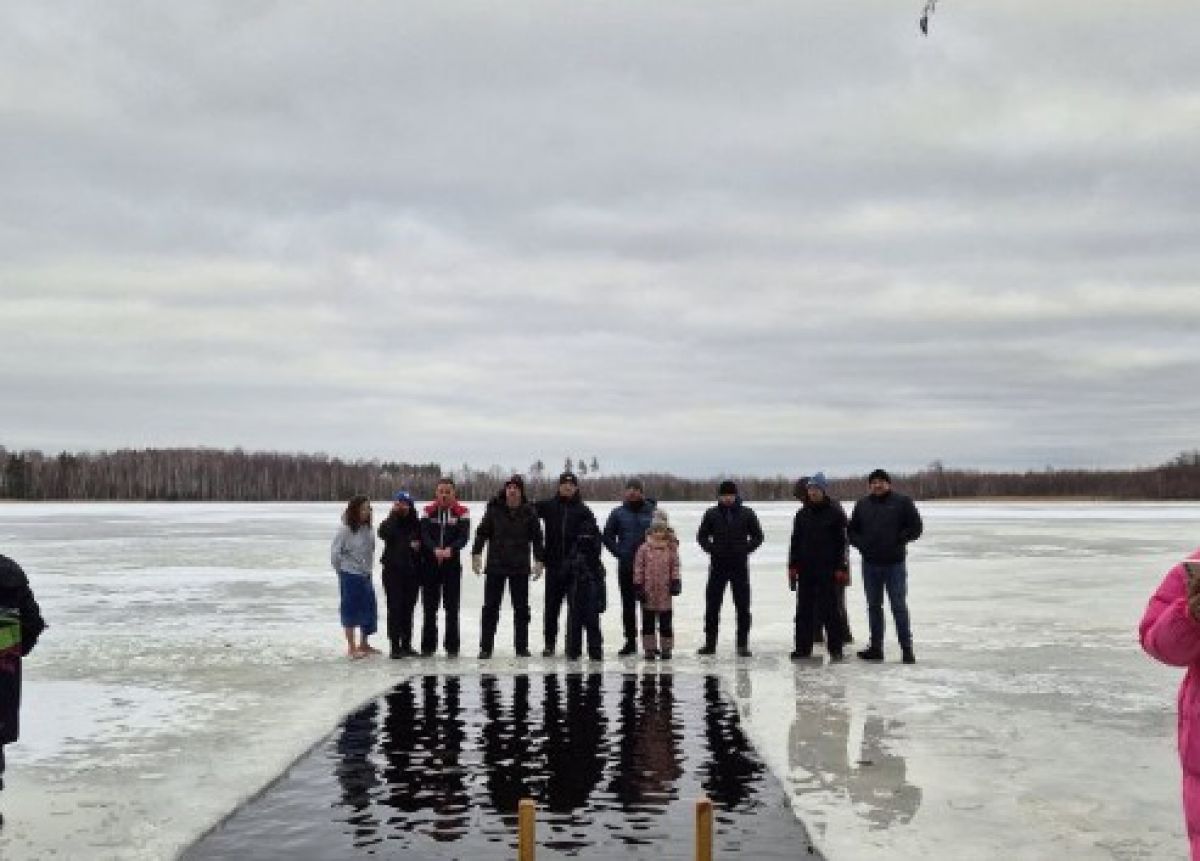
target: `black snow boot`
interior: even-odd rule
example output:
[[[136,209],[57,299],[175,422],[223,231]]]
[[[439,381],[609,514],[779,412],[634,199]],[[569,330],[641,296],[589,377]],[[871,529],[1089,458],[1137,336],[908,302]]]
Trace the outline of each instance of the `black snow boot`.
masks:
[[[626,639],[624,646],[617,653],[619,657],[626,657],[637,654],[638,649],[637,644],[635,639]]]
[[[906,664],[916,664],[916,659],[911,645],[906,646],[902,646],[902,661]]]
[[[884,654],[881,646],[877,644],[871,644],[868,648],[857,652],[858,658],[867,661],[884,661]]]
[[[391,641],[389,656],[392,659],[399,659],[405,656],[400,644],[396,641]]]
[[[706,641],[705,645],[696,651],[699,656],[711,656],[716,654],[716,646],[714,642],[710,641]]]

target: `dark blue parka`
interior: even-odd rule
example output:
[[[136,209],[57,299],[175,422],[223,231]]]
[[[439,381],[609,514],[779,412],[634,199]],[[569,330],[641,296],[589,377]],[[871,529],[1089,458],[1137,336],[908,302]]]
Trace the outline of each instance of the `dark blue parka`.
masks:
[[[632,564],[638,548],[643,543],[645,534],[651,523],[653,513],[656,507],[656,501],[646,497],[636,505],[627,501],[613,509],[608,518],[602,536],[604,546],[623,564]]]

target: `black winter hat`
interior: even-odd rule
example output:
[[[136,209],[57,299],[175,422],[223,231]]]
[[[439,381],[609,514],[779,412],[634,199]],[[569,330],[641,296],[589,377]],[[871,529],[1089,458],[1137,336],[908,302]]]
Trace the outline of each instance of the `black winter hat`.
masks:
[[[506,479],[504,486],[515,485],[523,494],[525,491],[525,483],[523,478],[520,474],[515,474]]]
[[[868,477],[868,482],[880,479],[890,484],[891,480],[890,476],[887,471],[881,468],[877,468],[871,472]]]
[[[639,491],[640,492],[644,492],[644,486],[642,481],[638,478],[629,478],[625,484],[625,488]]]
[[[738,493],[736,483],[731,480],[724,480],[720,482],[717,492],[718,496],[725,495],[735,495]]]
[[[571,471],[563,471],[558,478],[558,484],[569,483],[579,486],[579,481],[577,475]]]

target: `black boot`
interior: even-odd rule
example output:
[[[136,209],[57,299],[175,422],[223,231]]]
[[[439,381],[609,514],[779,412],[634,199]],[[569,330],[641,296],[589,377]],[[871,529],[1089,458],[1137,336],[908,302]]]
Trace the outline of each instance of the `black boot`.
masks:
[[[858,658],[867,661],[884,661],[884,654],[881,646],[877,644],[871,644],[868,648],[857,652]]]
[[[916,662],[915,656],[911,645],[902,646],[902,661],[906,664],[915,664]]]
[[[626,639],[624,646],[617,653],[619,657],[625,657],[636,654],[638,650],[636,640],[634,639]]]
[[[743,658],[749,658],[754,656],[747,644],[742,644],[737,646],[736,651],[737,656]]]
[[[703,656],[710,656],[716,654],[716,645],[714,641],[709,640],[701,648],[697,650],[697,654]]]
[[[399,659],[404,657],[404,653],[398,641],[394,640],[391,643],[389,657],[392,659]]]

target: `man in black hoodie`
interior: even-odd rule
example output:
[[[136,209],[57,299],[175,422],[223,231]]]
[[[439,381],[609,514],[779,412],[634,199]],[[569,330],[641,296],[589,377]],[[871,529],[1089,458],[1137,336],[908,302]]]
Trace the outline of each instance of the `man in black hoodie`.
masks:
[[[721,482],[718,488],[718,504],[706,511],[697,534],[697,540],[703,550],[710,555],[710,566],[706,592],[705,645],[697,652],[701,655],[712,655],[716,652],[720,614],[726,585],[730,586],[736,610],[736,648],[738,656],[749,657],[748,636],[751,624],[748,558],[763,542],[764,536],[755,512],[743,504],[734,482],[727,480]]]
[[[382,580],[386,596],[388,637],[391,645],[390,658],[414,657],[418,653],[412,647],[413,615],[421,587],[421,546],[420,523],[413,498],[405,490],[394,494],[392,509],[378,528],[378,535],[384,545],[382,557]]]
[[[570,584],[566,569],[567,558],[581,535],[599,536],[599,529],[593,512],[582,500],[577,476],[568,470],[559,476],[557,494],[552,498],[535,503],[536,514],[544,523],[546,580],[545,585],[544,635],[545,645],[542,657],[551,657],[555,653],[560,612]]]
[[[856,503],[849,522],[848,535],[850,543],[860,551],[863,561],[863,580],[867,599],[870,634],[870,647],[857,653],[860,659],[872,661],[882,661],[885,626],[883,611],[883,597],[886,592],[896,627],[904,663],[915,663],[909,614],[906,599],[907,588],[906,545],[920,537],[923,530],[923,523],[914,503],[909,497],[892,491],[890,476],[884,469],[875,469],[868,478],[870,493]]]
[[[528,628],[531,616],[529,604],[530,550],[535,558],[533,579],[541,578],[545,555],[541,525],[533,505],[527,501],[523,477],[514,474],[494,499],[489,502],[476,532],[472,549],[472,568],[477,577],[484,572],[482,552],[485,544],[490,545],[487,560],[481,626],[480,659],[491,658],[506,582],[510,588],[514,619],[514,648],[518,657],[529,657]]]

